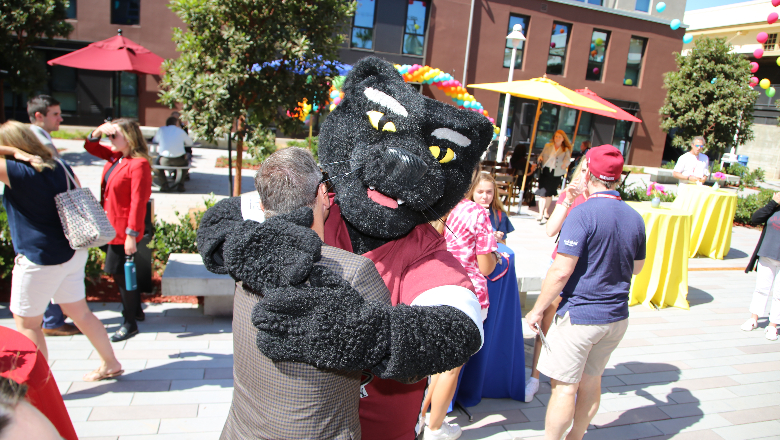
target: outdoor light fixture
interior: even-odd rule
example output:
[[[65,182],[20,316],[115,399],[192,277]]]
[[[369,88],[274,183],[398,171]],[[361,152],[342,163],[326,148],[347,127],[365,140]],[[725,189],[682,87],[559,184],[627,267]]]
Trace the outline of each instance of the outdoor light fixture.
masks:
[[[522,24],[515,24],[511,33],[506,38],[512,42],[512,51],[508,80],[509,82],[513,81],[513,76],[517,50],[520,42],[526,40],[526,38],[522,32]],[[496,160],[498,162],[502,162],[504,149],[507,139],[506,132],[506,128],[511,97],[511,94],[506,94],[505,98],[498,145]]]

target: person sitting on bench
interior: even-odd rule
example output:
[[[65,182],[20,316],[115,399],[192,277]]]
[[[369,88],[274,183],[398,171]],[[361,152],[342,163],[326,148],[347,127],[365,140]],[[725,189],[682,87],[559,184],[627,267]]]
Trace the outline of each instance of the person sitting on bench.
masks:
[[[158,155],[155,161],[156,165],[171,167],[188,167],[189,163],[184,146],[191,146],[193,142],[189,135],[182,129],[177,126],[177,117],[169,117],[166,121],[166,126],[159,128],[152,141],[154,143],[158,144]],[[157,183],[160,187],[160,192],[169,192],[175,189],[180,192],[184,192],[185,190],[183,182],[186,178],[188,170],[176,170],[177,173],[180,172],[184,173],[176,189],[169,187],[167,178],[165,174],[165,170],[159,169],[155,169]]]

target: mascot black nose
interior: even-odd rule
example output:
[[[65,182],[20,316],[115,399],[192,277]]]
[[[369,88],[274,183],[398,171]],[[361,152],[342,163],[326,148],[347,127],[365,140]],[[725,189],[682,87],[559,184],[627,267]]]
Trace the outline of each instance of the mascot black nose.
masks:
[[[422,159],[406,150],[402,148],[392,147],[387,149],[383,157],[387,173],[387,180],[409,187],[414,186],[422,177],[426,173],[428,166]]]

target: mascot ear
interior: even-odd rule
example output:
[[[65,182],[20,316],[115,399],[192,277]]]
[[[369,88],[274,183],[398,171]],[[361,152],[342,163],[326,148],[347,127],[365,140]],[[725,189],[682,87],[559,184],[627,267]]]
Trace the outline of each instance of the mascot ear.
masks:
[[[403,84],[405,82],[393,65],[376,57],[367,57],[362,59],[357,63],[354,66],[347,77],[343,86],[344,94],[349,94],[352,88],[361,83],[372,76],[380,78],[384,81],[395,80]]]

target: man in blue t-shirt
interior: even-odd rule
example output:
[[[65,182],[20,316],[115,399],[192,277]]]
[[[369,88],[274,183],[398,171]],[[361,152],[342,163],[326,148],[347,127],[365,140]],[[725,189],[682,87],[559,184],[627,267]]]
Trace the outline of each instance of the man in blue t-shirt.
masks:
[[[561,439],[568,427],[573,426],[566,439],[581,439],[599,407],[601,390],[601,377],[611,354],[624,336],[628,323],[628,299],[632,276],[640,272],[644,263],[646,248],[645,226],[642,217],[633,209],[624,203],[615,189],[619,181],[624,161],[619,151],[611,144],[589,149],[586,155],[589,177],[588,188],[591,195],[587,201],[572,210],[565,221],[559,239],[558,253],[544,280],[541,293],[534,307],[526,316],[527,322],[534,331],[541,322],[544,311],[560,293],[562,299],[545,341],[538,365],[539,371],[551,378],[552,391],[545,419],[545,438]]]

